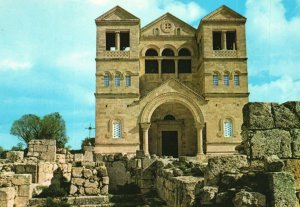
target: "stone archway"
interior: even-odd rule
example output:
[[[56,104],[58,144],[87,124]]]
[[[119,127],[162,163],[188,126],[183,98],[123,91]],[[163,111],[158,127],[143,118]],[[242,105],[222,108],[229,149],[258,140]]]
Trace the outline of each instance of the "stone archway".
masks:
[[[148,132],[151,125],[151,117],[153,113],[157,108],[163,104],[168,103],[177,103],[182,105],[186,107],[191,113],[194,119],[195,126],[197,130],[197,155],[203,155],[203,149],[202,130],[204,126],[204,120],[202,112],[200,108],[200,106],[196,101],[184,94],[173,92],[169,92],[171,93],[162,94],[157,96],[148,103],[147,103],[142,112],[140,118],[140,125],[143,131],[143,149],[145,154],[148,155],[149,153],[149,147]]]

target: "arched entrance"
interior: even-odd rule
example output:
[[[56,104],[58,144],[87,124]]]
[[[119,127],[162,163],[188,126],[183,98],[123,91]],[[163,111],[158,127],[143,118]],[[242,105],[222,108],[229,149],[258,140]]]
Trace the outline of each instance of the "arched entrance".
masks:
[[[154,153],[160,155],[162,155],[170,153],[176,156],[185,155],[194,156],[203,154],[203,147],[202,130],[204,126],[204,119],[199,105],[191,98],[184,94],[173,92],[175,93],[162,94],[156,97],[144,107],[140,119],[140,123],[143,133],[143,149],[146,155],[149,154],[149,145],[150,147],[150,153]],[[169,147],[175,147],[177,141],[177,150],[170,152],[164,150]],[[191,132],[187,132],[185,123],[189,125]],[[176,119],[169,120],[172,116]],[[167,144],[171,140],[172,144]],[[167,146],[163,146],[165,142]],[[193,150],[192,146],[196,146]],[[187,144],[188,142],[188,146],[184,146]],[[190,152],[189,149],[192,149]]]

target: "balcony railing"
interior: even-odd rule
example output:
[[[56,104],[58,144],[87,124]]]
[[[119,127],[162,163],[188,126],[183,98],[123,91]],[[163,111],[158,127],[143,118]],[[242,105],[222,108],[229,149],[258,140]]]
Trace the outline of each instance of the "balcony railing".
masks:
[[[229,58],[232,57],[237,57],[237,50],[213,50],[213,53],[214,57],[226,57],[224,58],[229,57]]]
[[[105,58],[129,58],[130,56],[130,51],[106,51],[105,54]]]

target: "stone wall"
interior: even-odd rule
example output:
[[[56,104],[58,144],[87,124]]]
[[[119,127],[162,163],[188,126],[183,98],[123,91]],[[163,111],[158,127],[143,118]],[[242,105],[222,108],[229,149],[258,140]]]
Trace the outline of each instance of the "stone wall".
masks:
[[[300,190],[300,102],[287,102],[282,104],[274,103],[254,103],[256,102],[246,104],[243,109],[244,119],[244,123],[242,129],[242,138],[243,136],[242,146],[238,148],[252,160],[262,159],[264,157],[272,155],[276,155],[285,161],[285,170],[293,174],[296,181],[296,187],[299,192]]]
[[[23,174],[5,173],[1,173],[0,176],[0,206],[3,207],[26,207],[29,200],[32,196],[32,190],[31,181],[32,179],[30,174]]]
[[[40,139],[42,140],[31,140],[28,144],[28,150],[27,157],[34,157],[38,159],[39,160],[47,161],[51,162],[55,162],[56,158],[56,140]]]

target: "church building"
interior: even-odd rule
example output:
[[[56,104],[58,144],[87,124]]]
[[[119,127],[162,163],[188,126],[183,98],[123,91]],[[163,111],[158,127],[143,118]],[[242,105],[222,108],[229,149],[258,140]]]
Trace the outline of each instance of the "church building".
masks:
[[[142,28],[139,18],[120,7],[116,6],[96,19],[97,36],[96,41],[96,119],[95,152],[104,154],[117,153],[135,154],[137,150],[143,150],[146,155],[153,154],[177,157],[182,156],[200,156],[204,154],[231,153],[235,152],[235,146],[241,142],[242,108],[248,101],[247,62],[245,28],[246,18],[227,7],[223,6],[202,18],[197,29],[169,13],[165,14]]]

